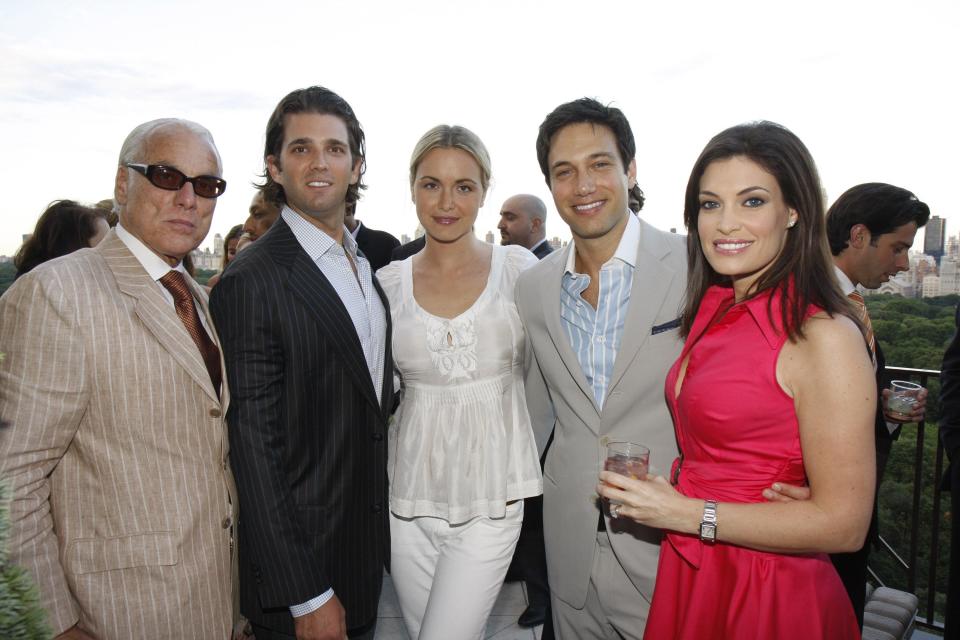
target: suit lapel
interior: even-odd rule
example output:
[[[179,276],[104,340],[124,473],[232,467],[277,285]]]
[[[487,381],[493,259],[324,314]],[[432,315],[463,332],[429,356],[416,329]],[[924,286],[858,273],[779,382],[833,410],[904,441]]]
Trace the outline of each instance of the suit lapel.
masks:
[[[203,389],[213,400],[219,402],[200,352],[173,307],[165,298],[159,288],[136,258],[112,231],[97,248],[102,254],[108,267],[112,271],[121,292],[135,299],[135,313],[147,329],[171,356]],[[199,286],[189,278],[192,287]],[[207,305],[201,304],[205,314]]]
[[[598,416],[601,412],[595,401],[593,390],[586,378],[581,365],[571,346],[570,341],[563,327],[560,313],[561,305],[562,282],[569,254],[568,252],[574,250],[574,244],[570,241],[562,257],[557,262],[557,268],[549,271],[543,287],[544,292],[541,298],[543,306],[543,313],[549,335],[564,365]]]
[[[384,366],[383,377],[380,396],[381,400],[381,412],[384,419],[388,419],[393,409],[393,385],[392,334],[392,318],[388,300],[375,275],[372,275],[372,281],[383,306],[386,324]]]
[[[652,329],[665,299],[671,291],[673,281],[676,276],[675,271],[663,264],[663,259],[670,251],[669,247],[656,241],[653,228],[641,220],[641,235],[631,290],[631,298],[620,346],[616,358],[608,393],[614,390],[646,341],[650,339]],[[679,315],[680,309],[675,311]]]
[[[343,364],[365,397],[378,410],[382,409],[376,395],[359,338],[354,327],[353,321],[335,289],[300,245],[286,223],[281,219],[273,226],[283,225],[274,236],[271,248],[275,256],[293,256],[292,260],[279,260],[290,264],[286,285],[292,296],[301,302],[322,326],[324,335],[330,338],[330,342],[339,354]],[[378,289],[378,295],[383,295]]]

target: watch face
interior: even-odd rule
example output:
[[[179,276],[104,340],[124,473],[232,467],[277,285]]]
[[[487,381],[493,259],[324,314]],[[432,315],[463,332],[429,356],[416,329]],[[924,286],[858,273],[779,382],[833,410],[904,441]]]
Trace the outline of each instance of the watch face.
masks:
[[[709,523],[701,523],[700,528],[700,539],[703,541],[714,542],[716,538],[716,525]]]

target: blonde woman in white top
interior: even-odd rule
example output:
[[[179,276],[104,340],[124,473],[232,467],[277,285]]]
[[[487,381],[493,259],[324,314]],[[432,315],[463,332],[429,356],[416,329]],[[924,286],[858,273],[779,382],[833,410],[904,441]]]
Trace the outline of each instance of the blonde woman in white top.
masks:
[[[522,376],[524,333],[513,301],[517,274],[538,261],[523,247],[491,245],[476,238],[472,230],[490,182],[490,158],[477,135],[462,127],[441,125],[424,134],[412,154],[410,174],[412,196],[427,242],[422,252],[382,268],[377,274],[390,303],[393,326],[393,355],[402,386],[402,399],[390,435],[390,450],[392,574],[407,630],[413,640],[451,639],[481,638],[516,545],[522,520],[523,499],[543,492],[538,457],[525,403]]]

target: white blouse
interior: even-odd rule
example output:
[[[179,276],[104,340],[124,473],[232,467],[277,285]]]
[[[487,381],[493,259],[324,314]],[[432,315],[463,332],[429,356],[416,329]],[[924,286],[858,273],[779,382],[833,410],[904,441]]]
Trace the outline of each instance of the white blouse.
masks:
[[[520,272],[538,262],[532,253],[521,247],[493,245],[490,271],[485,289],[471,307],[451,320],[432,315],[418,305],[413,294],[412,257],[387,265],[376,273],[389,301],[393,324],[392,343],[394,362],[402,384],[402,399],[389,434],[390,508],[399,517],[428,516],[442,518],[455,525],[479,516],[503,518],[507,502],[543,493],[538,456],[524,395],[523,374],[524,332],[514,302],[515,283]]]

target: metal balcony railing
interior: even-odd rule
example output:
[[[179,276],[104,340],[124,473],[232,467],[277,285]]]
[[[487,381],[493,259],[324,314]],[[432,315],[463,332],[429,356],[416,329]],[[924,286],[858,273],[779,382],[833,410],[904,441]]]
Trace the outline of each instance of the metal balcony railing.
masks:
[[[940,533],[942,516],[940,480],[944,470],[944,449],[935,429],[927,432],[925,421],[917,425],[914,447],[913,482],[909,546],[906,560],[881,535],[879,541],[880,551],[890,554],[905,573],[907,590],[916,594],[918,585],[925,579],[926,597],[922,599],[916,621],[917,626],[943,631],[943,622],[935,619],[935,609],[937,577],[937,567],[940,551]],[[925,459],[924,441],[928,436],[936,439],[936,452],[932,462],[934,466],[932,508],[929,518],[930,536],[930,546],[927,567],[919,566],[921,519],[921,497],[925,488],[923,479],[925,466],[931,462]],[[939,378],[941,372],[934,370],[887,366],[885,370],[889,378],[904,379],[914,381],[929,389],[929,381]],[[870,576],[880,585],[885,584],[871,567]]]

